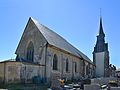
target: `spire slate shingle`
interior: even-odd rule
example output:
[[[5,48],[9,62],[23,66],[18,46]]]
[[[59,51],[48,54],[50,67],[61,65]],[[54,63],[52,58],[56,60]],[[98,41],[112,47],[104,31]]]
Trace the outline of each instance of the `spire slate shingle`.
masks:
[[[99,35],[101,35],[105,36],[103,29],[102,22],[102,17],[100,17],[100,22],[99,31]]]

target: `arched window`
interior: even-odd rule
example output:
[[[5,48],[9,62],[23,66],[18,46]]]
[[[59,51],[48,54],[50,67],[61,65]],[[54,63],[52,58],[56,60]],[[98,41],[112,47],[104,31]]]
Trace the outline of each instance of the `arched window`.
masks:
[[[30,42],[27,48],[27,57],[26,55],[27,59],[27,62],[33,62],[34,58],[34,47],[32,42]]]
[[[53,58],[53,70],[58,70],[58,59],[56,53]]]
[[[89,66],[87,64],[86,69],[86,75],[90,74],[89,73]]]
[[[75,72],[77,72],[77,63],[75,61]]]
[[[69,64],[68,59],[66,59],[66,72],[68,72]]]

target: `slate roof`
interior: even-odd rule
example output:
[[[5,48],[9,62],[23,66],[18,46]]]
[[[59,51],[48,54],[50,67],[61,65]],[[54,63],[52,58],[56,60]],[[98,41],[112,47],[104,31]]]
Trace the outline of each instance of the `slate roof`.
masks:
[[[41,24],[36,20],[32,18],[30,18],[35,24],[40,31],[43,35],[49,44],[61,49],[66,51],[74,55],[84,59],[93,64],[93,63],[87,56],[77,49],[62,37],[47,27]]]

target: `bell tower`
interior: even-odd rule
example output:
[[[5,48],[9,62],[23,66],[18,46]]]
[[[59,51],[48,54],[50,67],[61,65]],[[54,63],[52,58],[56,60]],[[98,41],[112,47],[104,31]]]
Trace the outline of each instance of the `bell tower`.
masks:
[[[108,47],[108,43],[105,43],[105,34],[103,30],[102,21],[102,17],[100,17],[99,33],[97,36],[97,39],[96,44],[94,48],[93,55],[93,62],[96,66],[96,68],[95,73],[96,77],[109,77],[109,54]]]

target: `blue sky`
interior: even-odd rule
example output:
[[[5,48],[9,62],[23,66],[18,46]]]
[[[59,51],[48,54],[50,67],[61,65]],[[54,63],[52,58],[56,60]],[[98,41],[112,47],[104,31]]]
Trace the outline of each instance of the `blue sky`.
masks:
[[[98,33],[99,28],[100,8],[102,8],[103,27],[106,35],[106,42],[108,42],[109,46],[110,58],[110,62],[118,67],[120,67],[120,52],[119,54],[120,49],[119,44],[120,46],[120,39],[119,41],[120,31],[120,22],[119,24],[120,18],[120,1],[118,0],[1,0],[0,3],[0,32],[0,60],[4,60],[8,59],[15,58],[15,51],[19,42],[24,29],[29,17],[32,17],[36,19],[41,23],[45,25],[62,36],[63,37],[73,45],[77,48],[84,53],[92,60],[92,54],[94,46],[96,42],[96,37]]]

